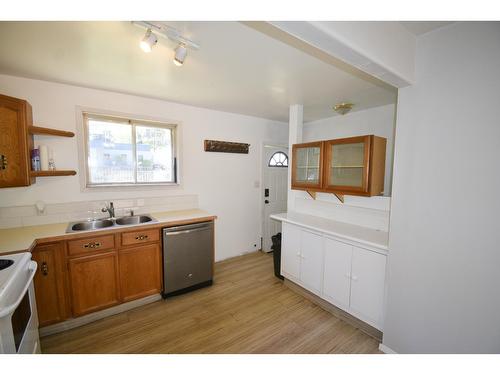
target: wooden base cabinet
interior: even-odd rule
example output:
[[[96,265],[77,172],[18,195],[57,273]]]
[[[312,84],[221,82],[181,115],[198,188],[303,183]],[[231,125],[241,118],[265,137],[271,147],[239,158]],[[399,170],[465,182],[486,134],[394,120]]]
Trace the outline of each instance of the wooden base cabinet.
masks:
[[[144,297],[161,292],[161,276],[162,272],[161,255],[161,250],[159,244],[154,244],[145,246],[137,247],[126,249],[121,249],[119,252],[120,288],[123,302]]]
[[[69,259],[68,262],[68,267],[72,308],[74,317],[82,315],[116,305],[120,302],[118,272],[118,256],[116,252],[106,252],[106,253]]]
[[[37,262],[38,268],[34,279],[34,283],[39,323],[40,327],[50,325],[65,320],[69,315],[68,306],[66,297],[65,280],[63,249],[62,243],[55,243],[57,244],[42,245],[35,248],[32,253],[32,259]]]
[[[316,233],[300,226],[283,222],[282,236],[281,271],[284,277],[292,281],[359,319],[382,331],[383,321],[383,303],[385,288],[386,255],[370,250],[342,242],[320,232]]]

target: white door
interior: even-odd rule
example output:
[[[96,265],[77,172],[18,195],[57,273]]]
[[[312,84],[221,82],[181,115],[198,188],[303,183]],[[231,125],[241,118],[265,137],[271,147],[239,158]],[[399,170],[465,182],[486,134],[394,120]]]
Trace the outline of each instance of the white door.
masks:
[[[281,231],[281,222],[268,218],[271,214],[287,212],[287,196],[288,156],[288,148],[285,146],[280,146],[264,145],[263,150],[263,194],[262,198],[264,203],[263,214],[263,232],[262,250],[267,252],[271,251],[272,242],[270,237]]]
[[[350,298],[351,276],[352,246],[346,244],[329,238],[325,238],[324,272],[323,291],[323,297],[331,303],[343,309],[349,308]]]
[[[322,235],[303,230],[301,238],[301,253],[300,276],[301,284],[307,289],[317,294],[320,294],[322,281],[323,257],[323,239]]]
[[[353,246],[353,254],[352,261],[350,306],[352,310],[360,314],[363,319],[377,328],[382,329],[382,320],[385,278],[386,256],[370,251],[358,248]]]
[[[298,227],[287,223],[283,223],[281,258],[281,274],[294,281],[299,281],[300,275],[300,253],[301,233],[301,229]]]

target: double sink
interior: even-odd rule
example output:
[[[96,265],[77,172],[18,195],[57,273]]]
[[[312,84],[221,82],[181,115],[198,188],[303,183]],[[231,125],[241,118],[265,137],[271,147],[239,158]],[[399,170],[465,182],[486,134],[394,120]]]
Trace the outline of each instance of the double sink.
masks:
[[[151,222],[156,222],[156,219],[149,215],[136,215],[134,216],[126,216],[118,218],[103,219],[99,219],[76,222],[70,223],[66,229],[66,233],[71,233],[83,231],[89,231],[108,228],[112,227],[129,226],[137,225],[146,223]]]

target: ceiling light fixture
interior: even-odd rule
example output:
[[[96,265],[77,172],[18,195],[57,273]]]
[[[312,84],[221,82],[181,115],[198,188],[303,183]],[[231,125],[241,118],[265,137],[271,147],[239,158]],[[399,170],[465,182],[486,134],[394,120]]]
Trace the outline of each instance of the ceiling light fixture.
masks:
[[[345,102],[337,104],[333,107],[334,111],[335,111],[340,114],[343,115],[347,114],[353,108],[354,104],[350,103],[343,103]]]
[[[170,26],[164,22],[138,21],[132,21],[133,24],[147,30],[145,36],[140,44],[141,48],[146,52],[150,52],[153,46],[157,43],[157,39],[156,35],[166,38],[178,44],[175,50],[173,61],[175,65],[182,66],[187,56],[187,52],[188,48],[197,51],[200,47],[198,44],[183,36],[180,31]]]
[[[144,52],[149,53],[151,52],[152,48],[157,42],[157,38],[150,28],[148,28],[144,37],[140,43],[140,47]]]
[[[186,47],[183,43],[179,43],[175,50],[173,61],[176,66],[182,66],[187,55],[187,51]]]

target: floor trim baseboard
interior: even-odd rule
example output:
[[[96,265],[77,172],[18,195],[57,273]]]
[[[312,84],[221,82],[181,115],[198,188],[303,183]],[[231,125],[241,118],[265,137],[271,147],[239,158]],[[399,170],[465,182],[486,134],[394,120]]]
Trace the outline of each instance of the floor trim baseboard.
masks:
[[[380,343],[379,346],[379,350],[386,354],[399,354],[393,350],[382,343]]]
[[[128,302],[103,310],[79,317],[71,319],[45,327],[39,328],[39,336],[42,337],[65,331],[108,317],[120,313],[157,301],[162,299],[160,294],[153,295],[136,300]]]

